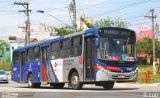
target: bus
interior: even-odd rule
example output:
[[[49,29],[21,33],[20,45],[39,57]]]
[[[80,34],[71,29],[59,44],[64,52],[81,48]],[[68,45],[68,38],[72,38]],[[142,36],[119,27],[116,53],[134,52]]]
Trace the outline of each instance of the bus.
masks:
[[[11,79],[16,82],[23,82],[28,83],[28,87],[35,88],[40,87],[42,83],[49,84],[55,88],[63,88],[66,83],[74,89],[81,89],[83,86],[83,84],[95,84],[95,86],[102,86],[105,90],[113,89],[115,82],[132,82],[137,81],[138,66],[137,62],[136,51],[136,33],[130,29],[115,27],[98,27],[96,28],[91,28],[87,30],[80,32],[73,33],[68,35],[62,36],[52,39],[16,49],[13,52],[12,68],[12,72]]]

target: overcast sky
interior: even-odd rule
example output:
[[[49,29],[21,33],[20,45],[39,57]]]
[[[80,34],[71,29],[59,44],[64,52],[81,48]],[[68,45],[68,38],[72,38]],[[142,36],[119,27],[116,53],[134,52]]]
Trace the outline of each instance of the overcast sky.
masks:
[[[18,32],[18,26],[21,26],[25,25],[24,22],[26,19],[26,15],[25,17],[24,13],[20,13],[17,11],[25,9],[22,6],[18,5],[14,5],[14,1],[21,2],[28,1],[30,5],[29,6],[32,11],[30,15],[31,26],[37,25],[41,23],[45,23],[49,25],[56,26],[60,27],[65,25],[58,21],[54,18],[46,14],[50,14],[56,17],[62,21],[70,25],[72,25],[69,12],[68,10],[68,6],[71,2],[73,0],[0,0],[0,37],[5,36],[7,36],[15,33]],[[87,17],[93,17],[94,22],[95,21],[109,17],[113,19],[119,17],[120,17],[121,20],[126,22],[130,24],[129,28],[134,30],[137,31],[141,28],[139,27],[145,25],[143,26],[149,25],[151,24],[151,20],[143,17],[150,14],[149,11],[151,8],[155,9],[155,14],[156,14],[158,18],[156,20],[157,23],[160,23],[160,18],[159,20],[160,14],[160,0],[76,0],[77,10],[77,17],[84,13]],[[46,12],[44,13],[37,13],[37,10],[43,10]]]

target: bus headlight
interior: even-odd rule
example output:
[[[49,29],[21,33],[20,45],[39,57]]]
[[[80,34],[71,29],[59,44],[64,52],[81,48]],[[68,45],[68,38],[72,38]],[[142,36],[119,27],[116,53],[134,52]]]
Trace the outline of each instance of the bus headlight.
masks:
[[[105,73],[109,73],[112,72],[106,69],[102,66],[101,65],[97,65],[98,69],[103,72]]]
[[[138,69],[139,68],[135,68],[137,69],[132,72],[135,73],[139,70]]]

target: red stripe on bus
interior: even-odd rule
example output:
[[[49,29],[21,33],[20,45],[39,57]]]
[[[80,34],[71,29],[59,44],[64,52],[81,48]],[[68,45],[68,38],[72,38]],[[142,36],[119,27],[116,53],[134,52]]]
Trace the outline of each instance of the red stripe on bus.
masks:
[[[97,71],[100,69],[98,66],[94,66],[94,70]]]
[[[112,71],[118,71],[120,69],[117,67],[105,66],[100,66],[107,70]],[[95,70],[97,71],[100,70],[99,66],[95,66],[94,69]]]
[[[83,57],[81,55],[79,58],[79,64],[83,64]]]
[[[47,82],[47,76],[44,64],[42,64],[42,75],[45,82]]]

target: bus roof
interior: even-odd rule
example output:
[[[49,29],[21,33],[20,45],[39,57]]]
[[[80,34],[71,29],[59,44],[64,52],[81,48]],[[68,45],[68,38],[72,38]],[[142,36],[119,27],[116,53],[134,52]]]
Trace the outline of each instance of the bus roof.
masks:
[[[129,31],[134,32],[134,31],[129,29],[117,27],[94,27],[96,28],[91,28],[87,30],[80,32],[76,32],[68,35],[62,36],[48,40],[34,44],[27,46],[16,49],[13,51],[22,51],[29,48],[36,46],[42,45],[52,42],[60,40],[74,36],[80,35],[83,34],[88,34],[92,33],[93,34],[98,33],[98,30],[101,29],[105,28],[108,29],[120,29]]]
[[[57,41],[65,38],[63,37],[65,36],[60,36],[62,37],[56,37],[58,38],[51,39],[41,42],[37,43],[27,46],[21,47],[17,49],[13,50],[15,51],[19,51],[22,50],[22,51],[29,48],[40,45],[43,45],[50,42]]]

